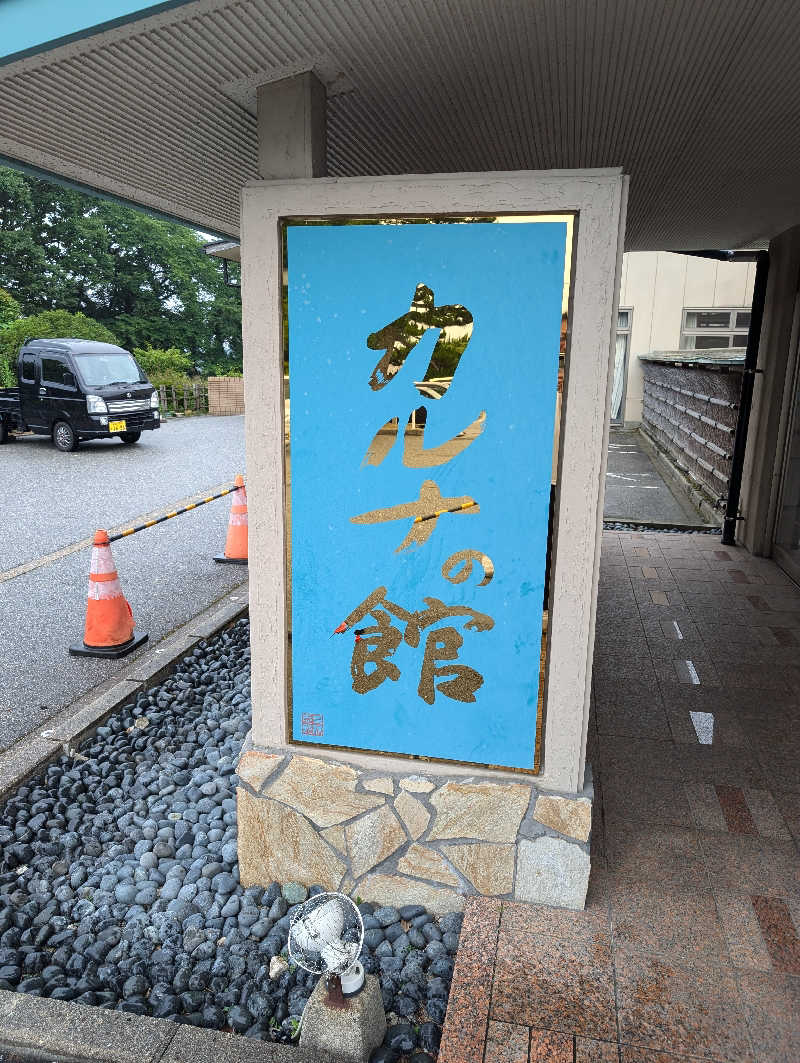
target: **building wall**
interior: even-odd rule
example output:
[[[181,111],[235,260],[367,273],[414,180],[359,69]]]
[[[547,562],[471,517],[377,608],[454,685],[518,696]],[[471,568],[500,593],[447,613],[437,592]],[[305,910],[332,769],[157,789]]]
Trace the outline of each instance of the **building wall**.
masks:
[[[755,376],[753,397],[740,500],[740,512],[743,518],[737,526],[737,540],[755,555],[771,556],[783,474],[787,432],[791,419],[795,365],[798,354],[800,326],[800,224],[774,237],[769,244],[770,263],[758,364],[761,371]]]
[[[750,308],[755,271],[755,263],[728,263],[668,252],[632,252],[624,254],[620,291],[620,309],[632,309],[631,334],[629,347],[624,419],[626,423],[640,424],[642,417],[643,378],[638,355],[658,351],[679,349],[684,308],[742,307]]]

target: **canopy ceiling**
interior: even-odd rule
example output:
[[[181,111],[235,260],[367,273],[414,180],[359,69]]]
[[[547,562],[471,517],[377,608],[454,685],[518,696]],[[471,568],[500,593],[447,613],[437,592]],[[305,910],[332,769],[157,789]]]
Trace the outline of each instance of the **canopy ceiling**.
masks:
[[[239,187],[257,176],[256,85],[312,68],[328,88],[328,167],[332,175],[622,166],[631,176],[626,243],[629,250],[757,246],[800,220],[800,79],[797,75],[800,6],[791,0],[384,0],[190,0],[161,8],[0,64],[0,155],[186,220],[217,235],[237,236]],[[0,4],[0,41],[4,40],[15,6]]]

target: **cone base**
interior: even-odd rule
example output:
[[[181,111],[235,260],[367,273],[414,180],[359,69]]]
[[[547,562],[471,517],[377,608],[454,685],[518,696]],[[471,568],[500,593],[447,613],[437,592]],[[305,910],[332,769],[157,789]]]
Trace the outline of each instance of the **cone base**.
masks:
[[[248,559],[228,558],[223,554],[214,556],[213,560],[218,563],[223,564],[248,565]]]
[[[128,655],[147,641],[149,637],[147,633],[136,634],[128,641],[117,646],[101,647],[88,646],[83,642],[69,647],[69,654],[75,656],[117,659]]]

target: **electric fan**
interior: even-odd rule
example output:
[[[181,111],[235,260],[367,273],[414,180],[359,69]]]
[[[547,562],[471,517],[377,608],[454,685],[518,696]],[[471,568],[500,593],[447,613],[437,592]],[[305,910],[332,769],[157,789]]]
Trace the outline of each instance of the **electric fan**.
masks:
[[[288,948],[291,960],[309,972],[326,975],[329,1001],[333,1004],[344,1005],[343,996],[349,996],[359,991],[364,983],[364,970],[358,959],[362,948],[364,930],[362,917],[354,902],[344,894],[331,892],[315,895],[302,905],[293,916],[289,932]]]

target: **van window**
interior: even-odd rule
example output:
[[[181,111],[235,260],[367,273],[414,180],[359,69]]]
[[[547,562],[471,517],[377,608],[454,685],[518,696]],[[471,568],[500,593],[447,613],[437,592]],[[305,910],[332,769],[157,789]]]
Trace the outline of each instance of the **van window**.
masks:
[[[67,365],[59,359],[55,358],[47,358],[43,357],[41,360],[42,370],[42,381],[61,386],[65,386],[64,374],[69,371]]]
[[[123,351],[116,353],[101,354],[97,353],[80,353],[74,355],[74,361],[85,386],[92,387],[146,383],[147,379],[130,353]]]
[[[35,382],[36,378],[35,372],[36,368],[36,360],[35,356],[23,356],[21,364],[21,379],[26,382],[30,383]]]

